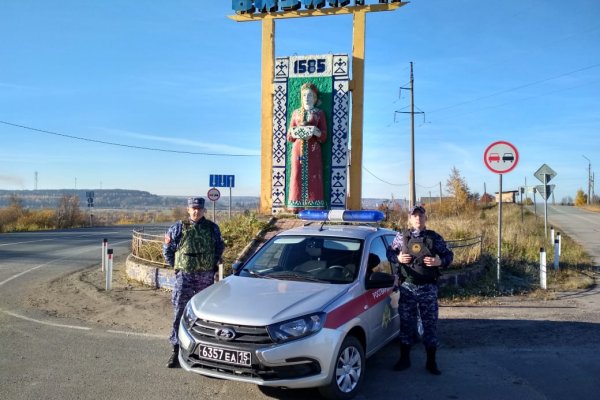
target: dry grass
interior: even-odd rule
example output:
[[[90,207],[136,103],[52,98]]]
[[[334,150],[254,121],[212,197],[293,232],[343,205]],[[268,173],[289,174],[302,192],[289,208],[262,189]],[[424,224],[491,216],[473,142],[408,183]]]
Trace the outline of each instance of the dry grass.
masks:
[[[590,257],[583,248],[563,233],[559,267],[559,271],[553,271],[554,257],[553,246],[549,245],[550,239],[545,239],[543,220],[527,210],[523,210],[517,204],[504,204],[502,222],[501,281],[497,283],[498,212],[496,206],[477,211],[470,210],[459,216],[445,215],[431,213],[428,222],[428,227],[439,232],[447,239],[459,238],[483,234],[483,258],[479,261],[488,268],[488,273],[478,282],[471,284],[465,288],[443,290],[445,296],[452,298],[472,297],[472,301],[481,301],[477,296],[489,297],[498,295],[531,293],[537,296],[546,296],[553,291],[566,291],[591,287],[595,281],[591,278],[592,264]],[[546,250],[548,274],[547,279],[548,290],[538,294],[539,280],[540,247]]]

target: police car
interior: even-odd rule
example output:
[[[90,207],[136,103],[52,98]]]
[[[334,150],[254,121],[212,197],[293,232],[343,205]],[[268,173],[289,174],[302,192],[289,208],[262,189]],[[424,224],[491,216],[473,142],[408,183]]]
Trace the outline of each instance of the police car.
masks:
[[[394,282],[393,266],[386,259],[386,250],[393,240],[396,232],[376,226],[385,217],[380,211],[334,211],[304,210],[299,213],[300,218],[307,220],[304,226],[281,232],[270,240],[242,265],[234,266],[234,274],[195,295],[188,304],[181,321],[179,333],[180,346],[179,361],[185,370],[208,376],[272,387],[295,388],[318,387],[324,397],[334,399],[349,399],[356,394],[365,375],[366,359],[396,337],[399,331],[398,292],[393,290]],[[334,220],[347,224],[334,224]]]

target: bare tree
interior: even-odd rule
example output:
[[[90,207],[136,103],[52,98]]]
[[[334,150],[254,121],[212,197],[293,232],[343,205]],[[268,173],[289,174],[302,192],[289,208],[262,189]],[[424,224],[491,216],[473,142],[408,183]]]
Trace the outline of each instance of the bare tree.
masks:
[[[59,202],[58,208],[56,212],[56,224],[58,228],[66,228],[78,226],[83,223],[84,217],[80,210],[79,203],[80,201],[79,196],[73,195],[63,195]]]

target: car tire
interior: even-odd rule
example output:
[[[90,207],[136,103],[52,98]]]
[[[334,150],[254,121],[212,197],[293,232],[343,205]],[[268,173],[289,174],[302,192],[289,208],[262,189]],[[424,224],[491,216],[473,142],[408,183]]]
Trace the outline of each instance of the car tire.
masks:
[[[366,364],[363,346],[359,340],[353,336],[347,336],[344,340],[336,357],[333,375],[329,384],[319,388],[320,394],[327,399],[338,399],[345,400],[354,397],[360,386],[364,376]]]

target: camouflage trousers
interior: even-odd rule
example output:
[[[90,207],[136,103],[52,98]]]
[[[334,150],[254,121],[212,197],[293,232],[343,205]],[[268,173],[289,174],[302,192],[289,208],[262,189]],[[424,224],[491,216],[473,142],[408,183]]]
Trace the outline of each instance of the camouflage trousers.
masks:
[[[400,342],[406,345],[410,345],[414,344],[417,333],[417,317],[419,312],[420,314],[423,326],[423,335],[422,340],[425,347],[430,347],[437,348],[439,343],[437,337],[437,324],[439,311],[438,306],[438,288],[436,284],[429,284],[417,285],[405,282],[400,287],[400,298],[398,311],[400,318]]]
[[[171,302],[174,310],[172,329],[169,339],[169,342],[173,345],[179,344],[178,336],[178,332],[181,318],[188,302],[194,295],[214,283],[214,271],[203,272],[187,273],[177,269],[176,274],[176,280],[172,294]]]

